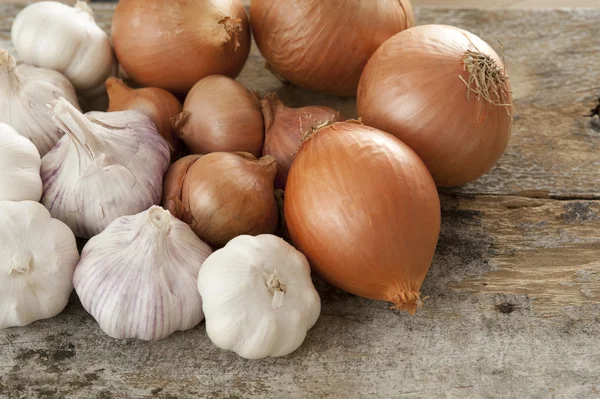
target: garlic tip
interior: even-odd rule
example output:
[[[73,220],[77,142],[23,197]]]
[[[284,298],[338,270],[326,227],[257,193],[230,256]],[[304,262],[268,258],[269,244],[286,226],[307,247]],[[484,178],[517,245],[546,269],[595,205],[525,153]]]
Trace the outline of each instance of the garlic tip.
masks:
[[[159,206],[152,206],[149,210],[148,214],[148,218],[149,222],[152,226],[158,230],[161,230],[167,227],[170,223],[171,219],[171,215],[169,211],[164,209]]]

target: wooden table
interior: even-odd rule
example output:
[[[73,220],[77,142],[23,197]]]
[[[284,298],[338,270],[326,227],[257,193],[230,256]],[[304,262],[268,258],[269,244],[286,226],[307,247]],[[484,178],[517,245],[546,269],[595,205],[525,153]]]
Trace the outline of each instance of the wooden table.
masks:
[[[84,311],[75,295],[66,310],[54,319],[39,321],[27,327],[0,331],[0,397],[46,398],[207,397],[225,398],[270,397],[302,398],[425,397],[461,397],[567,398],[600,397],[600,120],[586,116],[600,95],[600,10],[493,11],[422,8],[416,10],[419,23],[445,23],[468,29],[492,44],[503,41],[517,108],[511,145],[495,169],[477,182],[456,190],[442,192],[443,226],[436,256],[422,290],[429,298],[416,317],[390,311],[387,304],[354,297],[317,281],[323,304],[322,315],[299,350],[285,358],[248,361],[212,346],[202,325],[159,342],[117,341],[105,336],[92,318]],[[337,107],[349,116],[355,114],[355,102],[317,95],[282,85],[264,69],[261,55],[255,48],[240,79],[247,87],[264,93],[276,90],[290,106],[318,103]],[[0,4],[0,45],[12,49],[9,39],[11,21],[21,5]],[[109,31],[112,4],[94,5],[100,25]]]

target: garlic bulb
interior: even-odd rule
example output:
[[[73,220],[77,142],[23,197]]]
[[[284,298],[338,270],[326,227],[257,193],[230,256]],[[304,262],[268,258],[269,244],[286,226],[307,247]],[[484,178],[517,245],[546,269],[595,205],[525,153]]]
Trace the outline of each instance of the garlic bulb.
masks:
[[[99,233],[112,221],[121,216],[135,214],[161,202],[163,176],[169,164],[170,158],[168,144],[158,133],[154,124],[148,117],[137,111],[105,112],[91,112],[84,115],[63,98],[52,102],[50,109],[55,122],[66,134],[42,160],[41,172],[44,188],[42,202],[50,211],[52,215],[66,223],[78,237],[88,238]]]
[[[146,340],[159,340],[176,331],[190,329],[203,320],[202,301],[196,287],[198,272],[205,259],[212,253],[210,247],[199,239],[187,225],[171,216],[169,212],[154,205],[148,210],[133,216],[124,216],[114,221],[100,234],[92,238],[83,249],[81,260],[76,269],[73,280],[75,288],[83,306],[98,322],[102,330],[110,336],[118,339],[135,338]]]
[[[52,218],[49,213],[41,204],[31,201],[12,202],[8,201],[0,201],[0,328],[26,325],[38,320],[53,317],[62,311],[66,305],[73,289],[72,278],[79,256],[74,235],[64,223]]]
[[[21,201],[26,200],[39,201],[42,194],[42,183],[40,175],[40,171],[41,159],[38,151],[31,141],[20,135],[12,127],[0,122],[0,201],[6,200],[13,201]]]
[[[251,359],[284,356],[296,350],[303,342],[307,332],[316,322],[320,313],[320,298],[312,283],[309,265],[304,255],[280,238],[272,235],[240,236],[233,239],[223,248],[215,252],[204,262],[198,277],[198,289],[202,298],[208,336],[214,344],[223,349],[230,350],[245,358]]]
[[[68,79],[58,72],[48,69],[40,68],[25,64],[16,65],[14,58],[5,50],[0,49],[0,107],[0,121],[8,124],[17,130],[22,135],[30,139],[37,148],[41,156],[45,155],[56,143],[63,134],[53,123],[47,109],[47,104],[62,96],[71,102],[75,107],[79,108],[75,91]]]
[[[13,23],[11,33],[12,41],[20,58],[25,62],[34,65],[59,71],[67,77],[78,91],[88,94],[104,89],[103,83],[116,69],[116,60],[107,34],[96,24],[92,9],[83,1],[77,1],[74,7],[53,1],[43,1],[26,6],[17,16]]]

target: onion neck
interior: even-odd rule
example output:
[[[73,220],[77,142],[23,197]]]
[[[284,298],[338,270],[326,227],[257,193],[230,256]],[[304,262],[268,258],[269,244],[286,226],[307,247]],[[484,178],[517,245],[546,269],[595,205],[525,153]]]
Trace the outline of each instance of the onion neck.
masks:
[[[225,43],[233,42],[234,46],[234,51],[236,51],[240,46],[239,36],[242,31],[243,27],[241,18],[233,18],[228,16],[219,21],[219,24],[222,24],[225,30],[226,34],[226,39]]]
[[[284,305],[285,294],[287,290],[287,286],[281,282],[278,275],[276,271],[272,271],[274,272],[270,274],[263,272],[266,278],[266,285],[268,290],[273,294],[272,301],[272,305],[273,309],[278,309]]]
[[[9,93],[12,92],[18,92],[20,88],[21,84],[20,80],[16,72],[16,63],[14,59],[6,50],[0,49],[0,88],[4,88],[0,91]]]
[[[408,292],[400,291],[393,294],[390,300],[393,304],[392,308],[398,310],[405,310],[413,316],[422,305],[422,303],[419,292]]]
[[[125,102],[131,97],[134,90],[125,84],[122,79],[115,77],[109,77],[106,81],[106,87],[109,99],[109,107],[108,111],[110,112],[118,108],[122,107]]]
[[[14,255],[12,259],[12,264],[9,270],[9,275],[14,272],[22,274],[25,274],[29,272],[31,268],[32,254],[27,251],[23,251]]]

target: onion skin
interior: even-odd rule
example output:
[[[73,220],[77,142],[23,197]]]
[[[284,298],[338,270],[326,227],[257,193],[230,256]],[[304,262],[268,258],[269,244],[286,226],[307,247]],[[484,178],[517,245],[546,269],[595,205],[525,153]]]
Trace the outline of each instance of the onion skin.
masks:
[[[304,142],[291,168],[285,195],[285,218],[293,242],[306,255],[314,269],[330,283],[350,293],[371,299],[391,302],[398,308],[414,313],[420,305],[420,288],[432,261],[440,229],[440,204],[435,185],[424,164],[410,148],[391,135],[355,122],[339,122],[320,129]]]
[[[172,214],[188,224],[201,239],[214,247],[221,247],[234,237],[245,234],[249,235],[274,234],[278,220],[278,212],[273,185],[276,172],[276,163],[273,157],[268,156],[258,159],[247,153],[228,153],[218,152],[200,156],[196,159],[188,157],[183,158],[171,166],[164,189],[166,201],[162,203]],[[176,197],[180,186],[182,194]],[[184,173],[183,184],[179,184]]]
[[[250,153],[257,157],[261,155],[264,139],[264,125],[259,100],[256,95],[248,90],[238,82],[225,76],[214,75],[205,78],[200,81],[192,88],[185,100],[182,113],[172,120],[180,138],[184,141],[192,153],[207,154],[213,152],[229,152],[240,151]]]
[[[286,107],[280,100],[276,94],[272,93],[266,96],[261,102],[263,116],[265,124],[265,142],[262,154],[273,156],[277,162],[277,176],[275,182],[276,188],[284,189],[286,184],[290,167],[301,144],[302,138],[305,134],[310,132],[325,124],[345,119],[340,113],[328,107],[320,106],[310,106],[299,108]]]
[[[408,145],[419,155],[428,167],[437,185],[445,187],[459,186],[474,180],[489,171],[503,154],[510,139],[512,124],[512,96],[510,92],[510,83],[506,79],[505,102],[507,106],[494,104],[477,97],[458,76],[469,82],[470,72],[465,70],[464,56],[467,50],[476,51],[487,56],[504,72],[503,62],[490,46],[473,34],[454,27],[439,25],[429,25],[416,27],[398,34],[384,43],[373,56],[364,71],[358,91],[357,100],[358,112],[364,123],[391,133]]]
[[[250,10],[253,33],[258,46],[273,72],[300,87],[339,96],[355,96],[360,75],[369,58],[385,40],[397,33],[414,25],[414,17],[410,0],[394,0],[390,1],[372,0],[367,1],[347,0],[252,0]]]
[[[158,88],[147,88],[133,89],[126,85],[121,79],[114,77],[107,78],[106,84],[109,100],[108,112],[131,110],[136,110],[143,113],[152,119],[161,135],[169,144],[171,151],[171,158],[174,160],[182,148],[182,144],[177,135],[174,128],[171,123],[171,118],[179,114],[182,110],[182,105],[178,99],[168,91]]]
[[[114,49],[121,65],[129,77],[145,86],[159,87],[180,94],[186,94],[196,82],[205,77],[214,74],[223,74],[235,78],[243,68],[249,53],[251,35],[247,16],[240,0],[120,0],[115,9],[112,26],[112,37]]]

